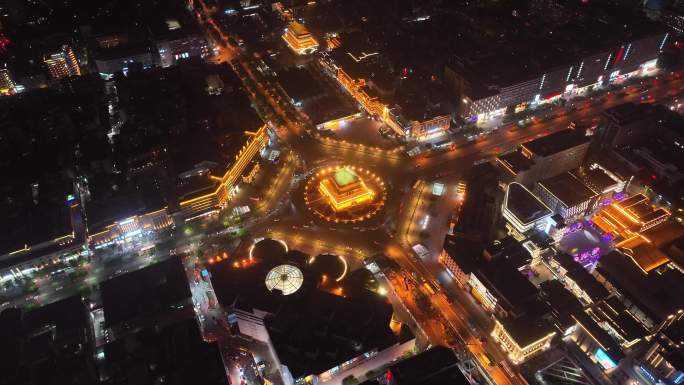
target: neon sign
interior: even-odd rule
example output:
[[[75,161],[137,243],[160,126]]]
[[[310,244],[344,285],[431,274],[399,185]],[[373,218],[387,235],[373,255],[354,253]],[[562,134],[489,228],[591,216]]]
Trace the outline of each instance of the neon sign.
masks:
[[[598,362],[604,369],[605,370],[611,369],[617,366],[617,364],[609,357],[605,351],[600,348],[599,348],[595,351],[594,355],[596,358]]]

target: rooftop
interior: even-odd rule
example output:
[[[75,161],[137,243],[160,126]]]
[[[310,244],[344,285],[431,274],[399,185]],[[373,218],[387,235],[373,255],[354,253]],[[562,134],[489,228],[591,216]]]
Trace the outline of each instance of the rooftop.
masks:
[[[294,21],[290,23],[288,27],[294,34],[298,36],[302,35],[309,34],[309,32],[307,28],[301,23]]]
[[[537,315],[525,315],[515,318],[509,317],[505,318],[499,321],[513,340],[517,343],[519,347],[523,348],[533,343],[542,339],[555,331],[553,326]]]
[[[514,175],[516,175],[521,172],[528,170],[534,165],[534,162],[528,158],[522,155],[521,151],[519,149],[498,156],[497,159],[506,169]]]
[[[281,362],[289,368],[294,378],[309,374],[319,374],[366,352],[383,350],[399,342],[389,326],[393,311],[392,306],[386,302],[385,298],[368,292],[366,296],[361,297],[347,298],[316,290],[301,301],[290,301],[275,315],[266,317],[264,321],[274,347]]]
[[[671,261],[670,260],[669,255],[660,250],[659,248],[640,237],[636,237],[619,243],[620,245],[619,249],[632,257],[632,260],[642,269],[647,272],[649,272]]]
[[[93,59],[97,61],[109,61],[111,60],[118,61],[122,59],[133,57],[140,55],[149,55],[149,57],[154,57],[151,55],[157,54],[153,47],[146,43],[123,43],[114,47],[104,48],[99,48],[94,51]]]
[[[579,311],[572,315],[582,329],[584,329],[616,363],[625,356],[622,350],[615,340],[584,311]]]
[[[540,181],[537,183],[552,194],[562,202],[562,204],[569,208],[587,201],[596,196],[596,192],[595,192],[584,184],[585,183],[570,172],[566,172],[545,180]]]
[[[578,263],[579,267],[567,272],[567,277],[574,281],[576,285],[588,295],[593,302],[597,302],[608,297],[610,293],[608,291],[602,284],[597,281],[595,277],[591,274]]]
[[[494,166],[489,163],[483,163],[472,167],[467,171],[465,176],[466,188],[466,196],[465,201],[462,206],[455,232],[461,233],[470,236],[485,242],[489,241],[492,233],[491,229],[499,214],[499,206],[497,197],[500,192],[498,185],[499,172]]]
[[[597,193],[601,193],[619,183],[600,168],[591,169],[583,166],[571,172],[573,176],[584,183],[589,188]]]
[[[521,223],[526,224],[532,223],[544,218],[553,214],[551,210],[531,192],[521,184],[514,182],[508,185],[506,192],[506,197],[504,201],[504,205]]]
[[[174,257],[136,271],[117,276],[101,283],[100,288],[106,323],[110,327],[122,323],[136,320],[145,321],[151,319],[190,299],[191,295],[183,265],[179,257]]]
[[[581,310],[583,306],[575,296],[569,291],[568,291],[560,281],[554,279],[542,282],[540,286],[542,297],[550,307],[560,332],[564,333],[570,327],[576,322],[572,319],[572,315]]]
[[[85,204],[89,231],[92,233],[99,231],[102,227],[107,226],[117,221],[121,221],[132,216],[154,211],[161,209],[167,205],[160,191],[143,191],[136,189],[131,191],[110,189],[105,192],[101,191],[93,200]],[[111,179],[107,179],[101,183],[111,182]]]
[[[256,309],[271,313],[277,313],[288,301],[301,301],[312,289],[313,281],[304,266],[296,265],[303,272],[303,286],[291,295],[284,296],[280,293],[269,291],[264,283],[265,278],[270,269],[278,264],[287,263],[291,265],[291,261],[282,260],[276,261],[269,259],[262,263],[257,263],[246,268],[234,268],[229,261],[223,261],[210,266],[210,270],[212,278],[212,284],[218,300],[225,308],[233,307],[250,312]]]
[[[297,291],[302,286],[304,278],[301,270],[293,265],[284,264],[273,267],[268,273],[265,278],[265,282],[266,288],[270,291],[278,291],[285,295],[289,295]]]
[[[88,325],[87,308],[79,296],[72,296],[33,310],[27,310],[8,308],[0,312],[0,338],[3,342],[0,346],[0,367],[3,383],[12,384],[65,383],[97,383],[93,370],[92,353],[83,347],[89,344],[87,329]]]
[[[493,259],[497,259],[501,258],[509,260],[517,269],[520,269],[527,265],[531,262],[532,257],[527,249],[521,243],[511,236],[507,236],[499,240],[494,241],[493,243],[486,247],[484,251],[486,255]]]
[[[617,250],[602,256],[597,267],[597,272],[604,277],[643,312],[657,323],[680,309],[684,308],[684,303],[680,293],[684,292],[684,275],[678,270],[671,268],[661,269],[645,274],[632,259]]]
[[[459,360],[451,349],[441,346],[436,346],[393,365],[389,369],[394,385],[435,385],[439,384],[462,385],[470,384],[457,366]]]
[[[574,64],[576,60],[611,49],[619,42],[636,40],[651,35],[665,33],[664,27],[648,19],[638,7],[625,6],[617,1],[597,2],[571,2],[557,3],[539,2],[522,8],[513,4],[503,6],[499,3],[478,3],[455,15],[445,13],[439,17],[431,17],[429,23],[459,36],[453,47],[454,57],[450,64],[465,74],[468,80],[484,89],[490,86],[504,87],[550,71],[562,65]]]
[[[190,319],[181,322],[156,326],[152,328],[145,328],[104,346],[105,366],[111,381],[115,383],[132,383],[144,385],[158,384],[162,378],[164,383],[181,384],[199,383],[210,385],[225,385],[229,383],[221,356],[221,352],[216,343],[205,342],[199,331],[196,320]]]
[[[218,164],[222,172],[230,166],[245,142],[244,131],[254,131],[264,124],[253,107],[238,77],[229,67],[208,64],[195,60],[186,60],[175,66],[132,73],[125,77],[116,77],[116,86],[120,95],[120,107],[126,111],[127,120],[118,139],[118,156],[127,159],[137,156],[142,152],[148,152],[150,146],[155,147],[163,143],[172,173],[184,173],[203,161],[212,161]],[[209,95],[205,88],[205,78],[210,75],[218,75],[224,84],[223,91],[220,95]]]
[[[278,71],[278,81],[290,97],[292,99],[296,102],[304,103],[306,101],[324,95],[325,91],[307,69],[295,67],[286,70]]]
[[[627,125],[635,122],[644,120],[649,118],[653,109],[651,105],[631,102],[627,102],[607,109],[603,112],[603,116],[609,119],[615,124],[620,125]]]
[[[525,143],[521,147],[527,150],[534,155],[544,157],[552,155],[572,148],[584,144],[589,143],[589,137],[585,136],[583,132],[571,129],[565,129]]]
[[[334,177],[336,184],[342,187],[350,184],[355,182],[359,179],[356,173],[348,167],[344,167],[335,172]]]
[[[373,77],[375,72],[381,72],[382,66],[382,53],[378,51],[377,47],[372,43],[367,35],[361,32],[354,32],[352,33],[346,33],[341,35],[342,45],[329,54],[333,61],[345,71],[345,73],[354,79],[363,79],[369,82]]]
[[[447,234],[444,243],[443,248],[465,274],[469,274],[477,269],[483,261],[482,256],[483,246],[481,242],[472,240],[464,236],[452,235]]]
[[[593,310],[596,313],[600,313],[605,320],[611,325],[612,329],[616,331],[628,342],[634,341],[644,337],[650,333],[647,329],[628,312],[624,304],[623,304],[615,297],[611,297],[599,302]]]
[[[665,336],[670,340],[675,343],[680,344],[684,342],[684,317],[680,316],[673,322],[662,331]]]
[[[534,285],[522,274],[518,270],[511,262],[506,259],[495,259],[481,266],[475,273],[478,278],[499,301],[503,308],[509,311],[518,312],[524,309],[525,304],[537,297],[538,291]]]
[[[4,198],[0,203],[0,230],[4,235],[0,241],[0,256],[26,247],[49,241],[68,235],[73,232],[69,207],[66,201],[66,194],[50,197],[38,198],[38,204],[32,202],[30,186],[25,190],[20,195],[10,194],[3,195],[0,191],[0,198]]]

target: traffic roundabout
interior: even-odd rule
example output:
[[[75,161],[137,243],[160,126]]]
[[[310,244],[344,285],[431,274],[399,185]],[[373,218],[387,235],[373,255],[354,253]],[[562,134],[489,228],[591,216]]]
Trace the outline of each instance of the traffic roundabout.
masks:
[[[369,169],[352,165],[338,165],[334,166],[321,167],[307,179],[304,189],[304,202],[308,211],[318,218],[327,222],[347,224],[364,222],[376,216],[385,205],[387,196],[385,182]]]

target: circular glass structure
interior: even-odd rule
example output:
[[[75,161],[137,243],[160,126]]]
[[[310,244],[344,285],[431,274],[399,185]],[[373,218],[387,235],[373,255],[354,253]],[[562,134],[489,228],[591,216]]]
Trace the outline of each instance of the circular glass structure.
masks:
[[[301,270],[295,266],[283,264],[285,265],[279,265],[271,269],[267,274],[265,280],[265,285],[269,291],[278,290],[284,295],[289,295],[294,293],[303,285],[303,275]]]
[[[384,206],[386,198],[386,190],[385,183],[376,175],[367,169],[348,165],[325,167],[320,169],[308,179],[304,192],[304,200],[307,207],[316,216],[329,222],[342,223],[357,223],[371,218]]]

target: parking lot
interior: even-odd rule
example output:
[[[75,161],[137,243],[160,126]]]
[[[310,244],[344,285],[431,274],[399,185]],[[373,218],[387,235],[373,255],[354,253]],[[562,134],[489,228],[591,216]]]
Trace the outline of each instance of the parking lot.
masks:
[[[384,149],[392,149],[399,145],[399,142],[393,138],[391,129],[380,122],[368,117],[362,117],[356,119],[342,122],[325,134],[332,138],[345,141],[356,144],[361,144],[373,147],[378,147]],[[389,133],[384,135],[380,133],[381,128]]]

